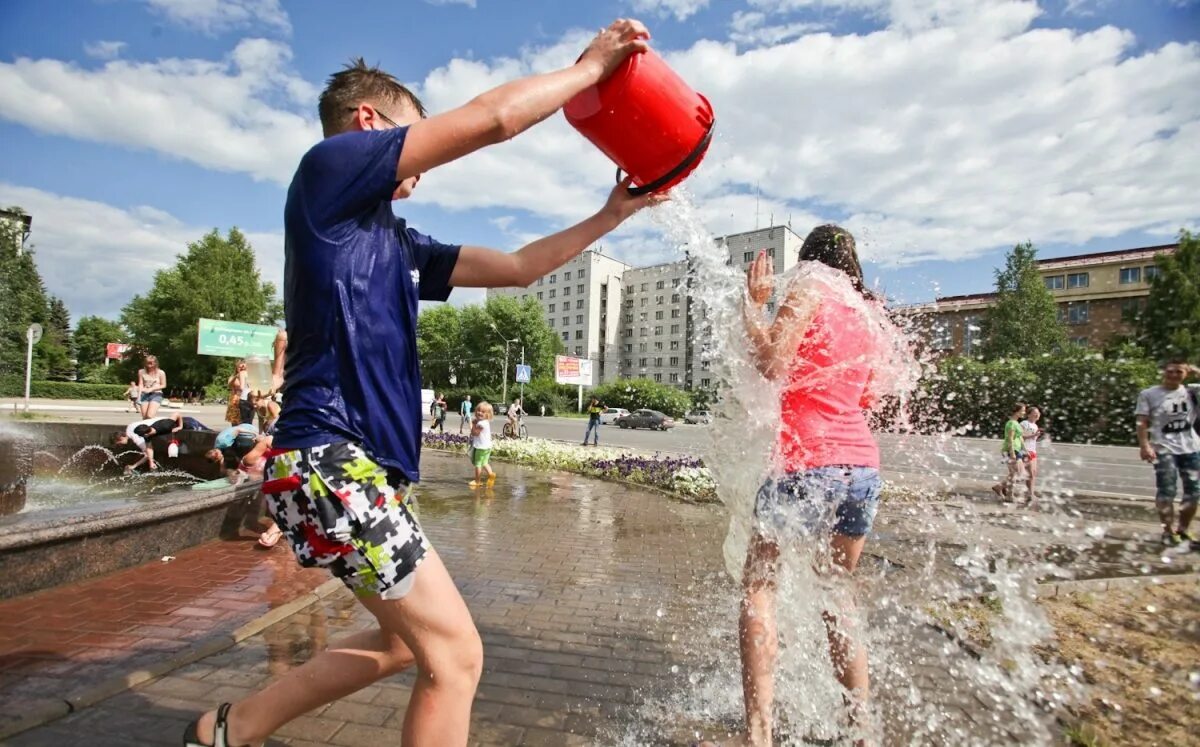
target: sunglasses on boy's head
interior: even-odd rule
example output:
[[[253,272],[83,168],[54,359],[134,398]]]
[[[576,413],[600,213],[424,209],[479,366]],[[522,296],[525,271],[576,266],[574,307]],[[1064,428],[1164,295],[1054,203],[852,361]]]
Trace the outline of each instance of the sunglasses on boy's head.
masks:
[[[394,128],[398,128],[401,126],[382,112],[376,109],[375,112],[379,117]],[[349,107],[346,111],[357,111],[359,107]]]

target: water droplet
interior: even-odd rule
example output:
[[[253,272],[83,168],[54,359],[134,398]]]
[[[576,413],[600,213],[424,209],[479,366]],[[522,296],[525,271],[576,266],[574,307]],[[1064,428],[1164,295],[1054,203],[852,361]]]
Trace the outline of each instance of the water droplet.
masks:
[[[665,611],[661,608],[658,608],[656,612],[656,617],[661,618],[665,615]]]

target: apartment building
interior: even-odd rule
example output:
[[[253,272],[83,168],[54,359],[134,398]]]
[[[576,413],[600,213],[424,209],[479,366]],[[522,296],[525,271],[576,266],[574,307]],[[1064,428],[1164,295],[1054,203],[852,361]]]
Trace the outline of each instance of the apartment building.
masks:
[[[688,261],[680,261],[626,270],[622,279],[624,287],[622,305],[620,343],[620,377],[625,378],[650,378],[657,382],[683,387],[687,382],[691,351],[688,286]]]
[[[487,296],[508,296],[523,300],[532,297],[541,306],[548,323],[562,339],[567,355],[592,359],[595,383],[601,383],[617,378],[620,363],[618,342],[622,281],[623,274],[630,269],[628,265],[604,254],[599,250],[587,250],[554,272],[537,280],[527,288],[488,289]]]
[[[1067,325],[1069,341],[1076,346],[1087,348],[1102,348],[1115,337],[1133,334],[1138,317],[1145,307],[1151,281],[1158,271],[1155,261],[1157,255],[1174,253],[1178,244],[1155,246],[1038,260],[1037,266],[1044,283],[1058,304],[1059,319]],[[981,326],[985,311],[995,303],[995,293],[939,297],[933,302],[900,307],[895,310],[899,315],[917,317],[930,347],[946,354],[976,355],[982,342]]]
[[[487,295],[534,299],[540,304],[551,327],[561,336],[568,355],[592,358],[596,384],[620,378],[645,378],[685,388],[715,386],[715,380],[707,374],[710,365],[703,354],[706,325],[704,311],[693,305],[689,285],[689,259],[636,268],[592,249],[526,288],[490,289]],[[729,262],[745,269],[761,249],[769,252],[778,274],[796,265],[802,238],[783,225],[716,238],[717,245],[729,252]]]

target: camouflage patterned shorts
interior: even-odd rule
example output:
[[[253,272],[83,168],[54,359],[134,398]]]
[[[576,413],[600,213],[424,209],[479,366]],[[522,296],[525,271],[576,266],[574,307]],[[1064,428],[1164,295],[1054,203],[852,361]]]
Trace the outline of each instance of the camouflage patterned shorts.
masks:
[[[415,570],[430,547],[417,521],[410,482],[372,461],[359,445],[347,441],[319,446],[271,453],[265,465],[263,489],[271,515],[291,545],[301,566],[326,568],[359,596],[378,595],[388,600],[402,597],[411,589]]]

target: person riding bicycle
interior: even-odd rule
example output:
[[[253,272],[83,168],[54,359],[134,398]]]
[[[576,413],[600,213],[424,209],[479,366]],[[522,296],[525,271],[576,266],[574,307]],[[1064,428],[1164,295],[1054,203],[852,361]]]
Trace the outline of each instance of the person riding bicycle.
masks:
[[[507,429],[515,438],[519,433],[519,423],[524,414],[521,398],[516,398],[508,409],[507,414],[509,428]]]

